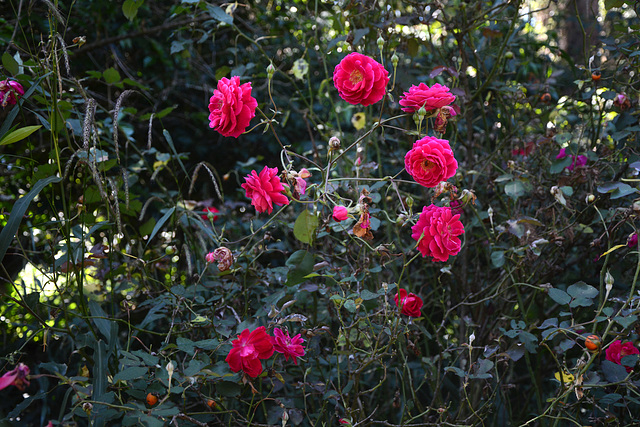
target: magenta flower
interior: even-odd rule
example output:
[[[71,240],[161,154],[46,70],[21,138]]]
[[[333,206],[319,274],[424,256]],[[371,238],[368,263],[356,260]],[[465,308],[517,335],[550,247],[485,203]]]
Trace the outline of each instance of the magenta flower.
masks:
[[[240,84],[239,76],[235,76],[230,79],[224,77],[219,80],[213,95],[210,99],[209,110],[210,127],[217,131],[224,136],[236,138],[244,133],[255,113],[258,104],[256,99],[251,94],[252,88],[250,83]]]
[[[30,372],[29,367],[22,363],[21,363],[12,370],[4,374],[0,379],[0,390],[12,385],[16,386],[19,390],[24,391],[26,387],[30,385],[30,382],[27,378]]]
[[[586,156],[584,155],[577,155],[579,156],[569,155],[572,159],[572,163],[567,168],[568,170],[573,171],[575,166],[576,167],[580,167],[586,165],[588,160]],[[556,159],[562,159],[566,157],[567,156],[565,147],[564,149],[563,147],[559,152],[556,157]]]
[[[243,371],[253,378],[257,377],[262,371],[261,359],[267,359],[272,356],[274,349],[271,337],[266,333],[264,325],[251,332],[247,329],[243,330],[236,340],[232,340],[232,348],[225,360],[229,364],[231,371],[236,372]]]
[[[340,222],[346,220],[348,217],[348,211],[346,207],[344,206],[334,206],[332,216],[334,220]]]
[[[400,105],[403,106],[402,111],[412,113],[418,111],[422,106],[428,111],[444,107],[450,104],[455,100],[455,96],[451,94],[448,87],[439,84],[435,84],[429,88],[425,83],[421,83],[417,86],[411,86],[408,92],[404,92],[399,102]]]
[[[281,329],[275,327],[274,332],[275,337],[271,337],[275,351],[281,353],[285,356],[285,360],[287,360],[291,357],[297,366],[297,357],[305,356],[305,351],[302,345],[304,341],[299,333],[293,337],[290,337],[288,331],[283,332]]]
[[[627,246],[631,248],[639,246],[638,245],[638,234],[636,233],[634,233],[628,237],[627,242]]]
[[[354,105],[359,104],[366,106],[376,103],[382,99],[386,92],[386,87],[389,81],[388,72],[380,63],[369,57],[356,52],[353,52],[343,58],[339,64],[334,68],[333,79],[334,85],[338,91],[340,97],[347,102]]]
[[[455,214],[450,207],[440,207],[433,205],[424,207],[417,222],[412,228],[412,238],[419,242],[417,247],[423,257],[431,256],[434,261],[446,262],[450,256],[458,254],[461,249],[461,241],[459,236],[465,232],[464,227],[460,220],[460,214]]]
[[[265,167],[259,174],[254,170],[244,178],[246,182],[240,186],[246,190],[246,197],[251,198],[254,206],[257,212],[267,212],[271,214],[273,210],[273,205],[288,205],[290,200],[283,194],[284,188],[278,176],[278,169]]]
[[[621,359],[626,356],[640,354],[640,350],[635,347],[632,342],[626,342],[623,344],[621,340],[616,340],[610,344],[605,351],[606,353],[606,360],[608,360],[619,365],[622,365]],[[626,368],[627,372],[631,372],[632,368],[627,366]]]
[[[212,206],[203,209],[202,214],[200,215],[203,220],[208,221],[208,215],[209,213],[213,213],[213,222],[217,221],[218,217],[218,215],[214,215],[220,212],[219,211],[216,207]]]
[[[20,83],[16,81],[12,80],[4,80],[0,82],[0,104],[3,108],[9,105],[15,105],[17,102],[19,97],[25,94],[24,89]]]

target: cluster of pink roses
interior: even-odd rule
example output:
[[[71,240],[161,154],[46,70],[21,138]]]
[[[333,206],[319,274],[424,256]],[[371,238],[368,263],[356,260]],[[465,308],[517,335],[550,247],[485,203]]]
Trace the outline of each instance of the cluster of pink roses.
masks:
[[[260,360],[267,359],[273,355],[274,351],[283,354],[287,362],[290,357],[297,366],[297,357],[302,357],[305,353],[303,345],[304,341],[299,334],[291,338],[288,331],[283,331],[278,328],[274,328],[274,337],[267,335],[264,325],[252,331],[246,329],[232,341],[232,348],[225,360],[229,364],[230,368],[233,372],[243,371],[254,379],[262,373],[263,368]]]

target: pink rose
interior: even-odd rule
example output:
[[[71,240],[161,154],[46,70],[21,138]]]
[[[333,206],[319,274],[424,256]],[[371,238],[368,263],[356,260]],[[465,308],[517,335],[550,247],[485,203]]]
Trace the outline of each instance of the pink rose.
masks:
[[[412,113],[423,107],[428,111],[446,106],[450,104],[455,100],[455,96],[450,93],[448,87],[439,84],[435,84],[430,88],[425,83],[421,83],[417,86],[411,86],[408,92],[404,92],[399,102],[400,105],[403,106],[402,111]]]
[[[451,149],[448,141],[429,136],[425,137],[415,142],[412,149],[405,156],[405,167],[408,173],[413,177],[416,182],[426,187],[434,187],[440,183],[455,175],[456,170],[458,165]]]
[[[638,246],[638,234],[636,233],[634,233],[628,237],[627,242],[627,246],[632,248]]]
[[[348,211],[346,207],[344,206],[336,206],[333,208],[333,212],[332,216],[334,220],[340,222],[346,220],[348,217]]]
[[[209,126],[217,131],[224,136],[230,136],[236,138],[242,134],[248,126],[251,120],[255,115],[255,111],[257,107],[257,102],[255,98],[251,96],[252,87],[250,82],[240,85],[240,80],[238,76],[234,76],[230,80],[224,77],[218,81],[217,89],[214,90],[214,94],[210,99],[209,109],[210,113],[209,118],[210,122]]]
[[[412,317],[420,317],[421,313],[421,309],[423,305],[423,302],[421,298],[412,293],[407,294],[407,291],[404,289],[399,289],[394,299],[396,304],[400,309],[402,314]]]
[[[632,342],[626,342],[623,344],[621,340],[616,340],[607,347],[606,351],[606,359],[621,366],[621,361],[623,357],[631,355],[640,354],[640,351],[634,346]],[[625,367],[627,372],[631,372],[632,368],[630,367]]]
[[[386,90],[386,86],[389,81],[388,72],[380,63],[369,57],[356,52],[345,56],[335,68],[333,76],[334,84],[341,98],[351,104],[359,104],[366,106],[373,104],[379,101],[384,97]]]
[[[23,86],[19,82],[12,80],[4,80],[0,82],[0,104],[3,108],[9,105],[15,105],[19,97],[25,94]]]
[[[246,190],[246,197],[251,198],[254,206],[257,212],[263,212],[267,211],[271,215],[274,204],[280,206],[289,204],[289,200],[283,193],[284,189],[278,176],[278,169],[265,167],[258,175],[255,170],[245,177],[245,183],[240,186]]]
[[[576,167],[580,167],[587,164],[588,158],[584,155],[577,155],[579,156],[569,155],[572,159],[572,163],[565,168],[571,171]],[[556,159],[562,159],[567,157],[566,149],[562,148],[557,154]]]
[[[280,328],[274,328],[274,337],[271,337],[275,351],[281,353],[285,356],[285,360],[288,360],[290,356],[297,366],[297,357],[305,356],[305,351],[303,345],[305,339],[302,339],[300,334],[298,334],[293,337],[290,336],[288,331],[283,332]]]
[[[431,256],[434,261],[439,261],[443,262],[447,261],[449,256],[456,255],[461,249],[461,242],[458,236],[464,233],[464,227],[459,219],[461,214],[454,214],[451,208],[447,207],[438,207],[434,205],[424,207],[417,222],[412,228],[412,238],[418,242],[418,249],[424,258],[426,256]]]

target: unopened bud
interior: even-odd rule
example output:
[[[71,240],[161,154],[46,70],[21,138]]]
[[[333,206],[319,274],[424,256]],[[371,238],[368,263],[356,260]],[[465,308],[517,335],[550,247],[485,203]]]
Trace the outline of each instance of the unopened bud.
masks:
[[[421,121],[427,113],[423,105],[417,112],[417,113],[420,118]]]
[[[166,365],[166,369],[170,377],[172,376],[174,372],[174,368],[175,368],[172,362],[171,361]]]
[[[338,150],[341,146],[341,142],[338,138],[334,136],[335,137],[331,137],[328,143],[329,145],[329,149],[332,150]]]
[[[377,44],[380,51],[382,51],[384,46],[384,39],[380,36],[377,40]]]
[[[172,255],[176,253],[176,248],[173,246],[167,246],[165,250],[166,255]]]
[[[410,208],[414,205],[414,201],[413,197],[409,196],[407,196],[406,201],[408,207]]]
[[[267,68],[267,72],[269,80],[270,79],[272,78],[276,70],[273,64],[271,62]]]
[[[394,53],[391,58],[391,61],[394,68],[398,68],[397,67],[399,61],[399,57]]]
[[[93,406],[91,403],[87,402],[85,402],[84,404],[83,402],[82,409],[88,414],[90,414],[92,411]]]
[[[607,271],[605,275],[605,283],[607,295],[610,292],[614,283],[614,279],[612,275],[610,274],[608,270]]]
[[[595,196],[592,194],[588,194],[585,200],[587,204],[591,203],[595,200]]]

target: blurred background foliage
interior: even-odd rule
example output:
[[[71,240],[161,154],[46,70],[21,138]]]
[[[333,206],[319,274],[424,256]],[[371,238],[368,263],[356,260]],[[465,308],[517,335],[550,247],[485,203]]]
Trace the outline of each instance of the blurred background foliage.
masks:
[[[0,48],[2,55],[1,79],[17,79],[27,92],[17,107],[0,110],[0,137],[27,126],[43,126],[28,137],[0,147],[0,183],[2,275],[0,311],[3,373],[21,361],[31,368],[32,382],[24,394],[11,387],[1,391],[0,425],[176,425],[337,425],[340,418],[358,425],[637,425],[639,412],[638,373],[606,361],[603,353],[585,350],[585,335],[598,334],[604,346],[617,339],[638,343],[638,246],[631,244],[638,227],[638,90],[640,21],[636,2],[620,0],[525,1],[259,0],[248,2],[89,0],[83,2],[0,0]],[[456,96],[457,114],[446,129],[460,167],[451,181],[459,192],[441,195],[416,185],[403,170],[404,156],[418,137],[413,117],[399,111],[401,94],[421,82],[446,84]],[[223,362],[237,333],[260,326],[284,325],[305,338],[307,355],[296,365],[269,362],[265,375],[249,384]],[[417,257],[410,230],[424,204],[448,202],[449,195],[463,202],[464,250],[444,264]],[[255,214],[240,186],[246,173],[264,166],[312,171],[306,198],[270,216]],[[251,83],[260,108],[249,132],[237,139],[224,138],[207,126],[208,103],[219,78],[235,76]],[[364,108],[344,103],[333,86],[332,73],[340,59],[355,50],[381,61],[392,77],[384,102]],[[364,189],[370,192],[373,240],[368,242],[348,232],[355,221],[337,224],[330,216],[334,203],[355,206]],[[412,322],[400,317],[392,300],[399,287],[423,297],[423,317]],[[218,246],[230,247],[237,261],[231,270],[221,273],[203,257]],[[347,149],[329,170],[328,140],[335,135]],[[308,234],[294,232],[294,222],[309,212]],[[215,221],[200,214],[209,205],[220,209]],[[161,397],[158,406],[144,403],[148,392]],[[572,167],[572,156],[586,156],[586,164]],[[266,69],[272,63],[276,71],[270,83]],[[165,365],[174,363],[173,384]]]

